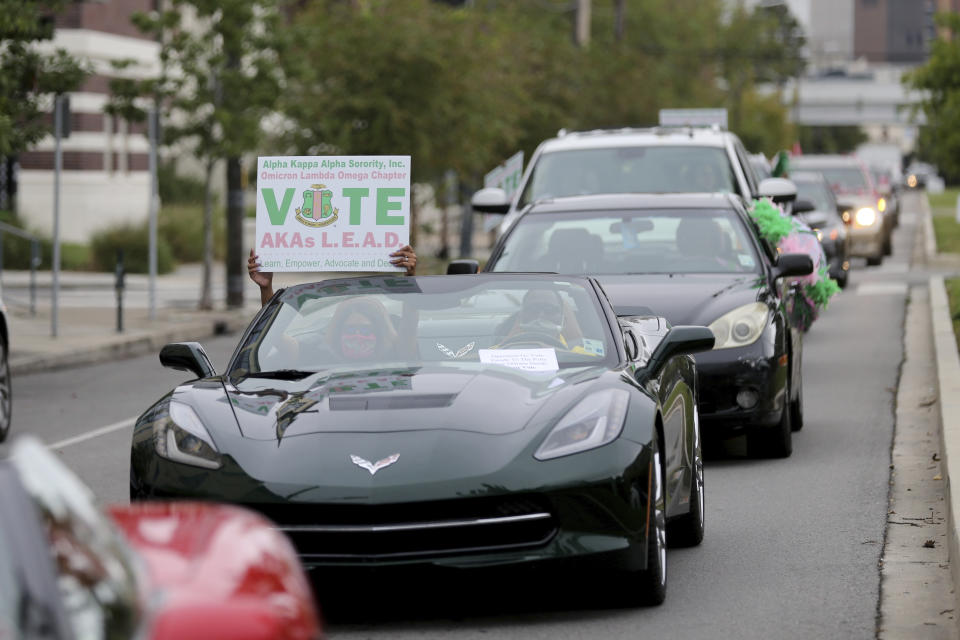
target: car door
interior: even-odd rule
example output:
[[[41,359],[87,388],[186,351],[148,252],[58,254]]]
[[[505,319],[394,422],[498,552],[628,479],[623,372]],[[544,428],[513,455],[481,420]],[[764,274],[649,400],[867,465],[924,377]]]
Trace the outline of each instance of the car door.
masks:
[[[667,516],[679,511],[681,497],[689,495],[690,488],[693,450],[695,444],[692,427],[695,413],[695,371],[693,358],[689,356],[675,356],[662,368],[657,376],[647,382],[646,389],[656,398],[660,408],[663,430],[664,461],[667,493]],[[627,354],[634,371],[645,365],[650,355],[669,330],[669,324],[665,318],[654,316],[623,316],[618,319],[628,345]]]

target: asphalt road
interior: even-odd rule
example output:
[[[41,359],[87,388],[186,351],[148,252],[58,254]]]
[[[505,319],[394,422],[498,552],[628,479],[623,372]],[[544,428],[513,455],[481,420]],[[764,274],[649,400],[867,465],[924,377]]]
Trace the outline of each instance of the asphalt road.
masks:
[[[895,237],[895,255],[878,268],[856,263],[849,288],[837,297],[806,337],[804,355],[805,428],[795,435],[793,456],[785,460],[750,460],[739,455],[743,444],[732,440],[723,455],[707,463],[707,534],[701,547],[669,551],[669,591],[665,605],[647,610],[618,606],[599,576],[522,574],[482,575],[387,573],[315,576],[330,638],[613,638],[656,637],[697,638],[874,638],[879,588],[878,562],[884,538],[895,391],[901,360],[908,257],[917,220],[908,209]],[[49,443],[64,443],[57,451],[104,503],[127,499],[130,427],[126,423],[186,375],[161,368],[155,355],[100,365],[21,377],[14,380],[14,432],[30,432]],[[237,336],[214,339],[205,344],[216,366],[224,367]],[[916,210],[917,200],[907,199],[908,208]],[[100,427],[108,427],[102,435],[89,436]]]

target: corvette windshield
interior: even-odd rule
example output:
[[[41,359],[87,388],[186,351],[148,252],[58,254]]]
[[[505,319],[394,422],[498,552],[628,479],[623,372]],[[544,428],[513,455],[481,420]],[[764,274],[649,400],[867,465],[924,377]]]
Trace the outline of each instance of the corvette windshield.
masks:
[[[629,211],[581,211],[527,215],[521,218],[507,240],[502,253],[492,269],[497,272],[551,272],[573,274],[691,273],[751,273],[759,271],[759,262],[754,245],[747,236],[747,231],[732,212],[725,210],[684,210],[669,209]]]
[[[262,315],[234,360],[231,377],[274,372],[310,372],[336,368],[358,369],[390,365],[419,366],[428,363],[472,362],[492,366],[504,366],[531,371],[550,371],[561,367],[610,363],[617,352],[611,345],[608,326],[592,289],[582,283],[529,278],[445,277],[400,278],[392,276],[327,281],[290,287]]]
[[[541,154],[520,200],[520,206],[546,198],[613,193],[736,192],[735,181],[725,150],[718,146],[654,146],[621,147],[557,151]]]

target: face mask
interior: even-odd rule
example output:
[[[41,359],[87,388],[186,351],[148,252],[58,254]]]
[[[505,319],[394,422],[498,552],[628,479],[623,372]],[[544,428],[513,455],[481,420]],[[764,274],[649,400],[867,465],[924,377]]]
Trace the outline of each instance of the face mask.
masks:
[[[371,333],[344,333],[341,337],[341,352],[345,357],[353,359],[367,358],[373,355],[376,349],[377,337]]]

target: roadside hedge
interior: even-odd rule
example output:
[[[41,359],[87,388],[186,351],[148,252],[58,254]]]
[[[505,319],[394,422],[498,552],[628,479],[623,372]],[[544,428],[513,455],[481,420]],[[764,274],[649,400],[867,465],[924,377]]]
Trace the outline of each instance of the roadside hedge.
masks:
[[[137,225],[127,224],[118,225],[104,230],[94,235],[91,242],[91,256],[94,269],[100,271],[114,271],[116,264],[118,250],[122,249],[124,253],[125,268],[128,273],[149,273],[149,236],[147,223]],[[157,252],[158,274],[170,273],[176,265],[174,254],[167,239],[158,233]]]

